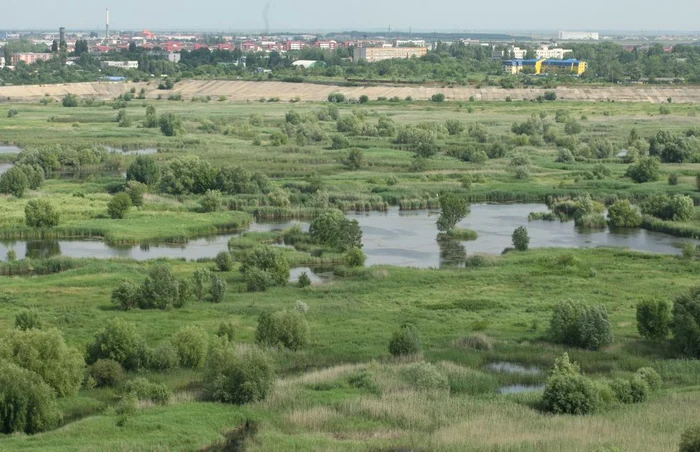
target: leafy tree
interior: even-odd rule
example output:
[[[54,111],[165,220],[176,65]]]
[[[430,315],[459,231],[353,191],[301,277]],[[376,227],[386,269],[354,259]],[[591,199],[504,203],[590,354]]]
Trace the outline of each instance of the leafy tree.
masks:
[[[235,339],[236,324],[232,321],[224,321],[220,323],[216,333],[216,337],[224,338],[230,342],[231,342]]]
[[[159,168],[155,160],[152,156],[143,155],[141,156],[137,156],[136,160],[130,165],[127,171],[127,181],[136,181],[148,185],[155,185],[159,182],[161,173]]]
[[[343,261],[346,267],[363,267],[366,261],[366,257],[363,251],[359,248],[353,247],[344,254]]]
[[[445,126],[448,131],[449,135],[457,135],[461,134],[464,130],[464,126],[461,121],[455,119],[451,119],[446,121]]]
[[[158,120],[155,106],[149,104],[146,109],[146,114],[144,122],[144,128],[155,128],[159,127],[159,122]]]
[[[264,400],[271,391],[273,387],[275,379],[274,369],[270,360],[266,354],[260,350],[252,348],[239,352],[234,345],[227,341],[219,341],[212,349],[207,361],[204,380],[207,392],[213,400],[227,403],[242,404]]]
[[[515,229],[512,235],[512,242],[514,246],[517,251],[527,251],[529,247],[529,236],[527,230],[524,226],[520,226]]]
[[[349,220],[339,211],[332,211],[320,214],[313,220],[310,226],[309,233],[313,240],[318,243],[334,248],[342,250],[346,250],[353,247],[362,248],[362,232],[357,220]]]
[[[670,197],[662,192],[648,197],[641,205],[642,213],[656,217],[664,220],[679,221],[688,221],[694,216],[694,206],[692,198],[686,195],[676,194]]]
[[[139,307],[143,309],[164,309],[179,304],[180,294],[180,283],[173,273],[171,267],[165,264],[155,264],[151,269],[140,291],[139,303]]]
[[[465,198],[454,194],[442,194],[439,199],[441,208],[440,215],[437,221],[437,227],[440,232],[448,232],[452,231],[459,221],[465,218],[469,211],[469,207]]]
[[[611,227],[626,228],[635,228],[640,226],[642,221],[642,217],[635,207],[627,200],[617,200],[608,210],[608,222]]]
[[[165,405],[170,400],[171,392],[165,383],[154,383],[142,377],[138,377],[128,381],[124,384],[123,389],[124,394],[129,395],[134,395],[139,400],[149,400],[158,405]]]
[[[260,172],[252,173],[244,168],[237,166],[225,165],[216,173],[213,183],[214,188],[224,193],[231,194],[249,194],[268,193],[270,190],[269,181],[266,175]]]
[[[679,180],[678,179],[678,174],[676,173],[670,173],[668,176],[667,181],[669,185],[674,186],[678,185]]]
[[[215,303],[220,303],[224,299],[226,291],[227,285],[226,280],[214,274],[211,279],[210,295],[212,296],[212,301]]]
[[[19,164],[13,168],[19,168],[26,175],[28,182],[28,188],[34,190],[40,188],[43,183],[45,179],[45,173],[43,169],[40,165],[34,164]],[[0,176],[0,187],[2,183],[2,178]]]
[[[0,176],[0,193],[7,194],[11,194],[18,198],[21,198],[30,185],[26,173],[19,167],[16,166],[11,168]]]
[[[178,116],[172,113],[165,113],[160,116],[159,120],[159,124],[161,131],[165,136],[172,137],[177,136],[184,133],[184,127],[182,123],[182,119]]]
[[[594,413],[599,407],[601,403],[598,390],[591,380],[580,375],[580,368],[577,363],[570,362],[568,354],[564,353],[561,357],[556,360],[554,366],[550,371],[542,399],[543,407],[548,411],[558,414],[565,414],[584,415]]]
[[[282,146],[287,144],[288,142],[288,136],[281,132],[277,131],[270,136],[270,142],[272,146]]]
[[[138,286],[129,280],[122,280],[117,287],[112,293],[111,298],[112,303],[125,311],[138,307],[139,299],[140,294]]]
[[[140,207],[143,205],[144,200],[144,196],[147,189],[146,185],[140,182],[134,181],[127,182],[126,192],[129,196],[131,200],[133,206]]]
[[[657,340],[664,340],[668,335],[670,329],[671,319],[671,309],[668,303],[663,300],[646,300],[639,303],[636,308],[637,329],[640,335],[646,339]]]
[[[132,122],[127,113],[126,109],[120,109],[118,113],[116,121],[118,122],[118,126],[122,128],[126,128],[131,127]]]
[[[695,426],[686,429],[682,434],[680,443],[679,448],[679,452],[696,452],[700,451],[700,426]]]
[[[431,96],[431,101],[433,102],[440,103],[445,101],[445,95],[442,93],[436,93]]]
[[[25,208],[25,221],[27,226],[37,228],[46,228],[58,226],[60,219],[59,213],[49,201],[40,199],[32,199],[27,204]]]
[[[673,343],[677,351],[693,358],[700,358],[700,286],[697,286],[676,298],[672,311],[673,319],[671,325],[671,330],[673,334]]]
[[[311,286],[312,282],[310,278],[306,272],[302,272],[298,279],[297,286],[297,287],[302,288],[308,287]]]
[[[392,356],[397,357],[418,354],[421,350],[421,343],[418,331],[412,324],[404,324],[398,331],[394,332],[389,342],[389,351]]]
[[[112,387],[118,385],[123,380],[124,374],[122,366],[116,361],[109,359],[100,359],[91,365],[88,371],[88,375],[93,379],[96,387]]]
[[[177,368],[180,364],[180,358],[178,354],[178,351],[172,343],[168,341],[163,341],[156,348],[152,350],[149,356],[149,368],[153,370],[162,372],[171,370]]]
[[[557,96],[556,92],[552,91],[545,91],[544,95],[544,99],[547,101],[556,101],[557,97]]]
[[[196,326],[186,326],[179,330],[172,338],[172,344],[177,350],[181,365],[188,368],[199,368],[204,365],[209,347],[209,338],[206,332],[203,328]]]
[[[581,133],[583,129],[581,125],[576,120],[570,119],[572,120],[567,121],[565,125],[564,130],[567,135],[576,135]]]
[[[206,268],[201,267],[195,270],[193,277],[195,295],[200,302],[203,299],[205,291],[205,285],[208,284],[211,278],[211,272]]]
[[[163,169],[160,185],[160,190],[166,193],[173,194],[185,194],[190,193],[203,194],[208,190],[212,189],[215,183],[217,171],[209,162],[193,155],[188,155],[170,160]]]
[[[640,183],[652,182],[658,179],[659,175],[659,161],[654,157],[647,158],[638,159],[638,162],[628,168],[626,174],[629,177],[635,182]]]
[[[42,329],[42,323],[40,319],[38,310],[34,309],[24,309],[15,316],[15,328],[19,330],[24,331],[32,329]]]
[[[361,95],[359,98],[360,105],[361,104],[365,104],[369,102],[369,97],[366,95]]]
[[[111,359],[119,363],[127,369],[132,370],[138,369],[144,367],[147,363],[147,351],[145,342],[136,330],[134,325],[119,318],[114,318],[107,321],[105,327],[100,330],[95,336],[94,342],[88,346],[87,359],[88,363],[93,363],[100,359]]]
[[[207,190],[204,195],[199,202],[201,207],[204,212],[215,212],[221,209],[222,203],[222,199],[221,192],[217,190]]]
[[[16,432],[31,434],[52,429],[60,423],[61,415],[56,405],[54,391],[38,374],[7,361],[0,361],[0,414],[0,433],[8,434]]]
[[[335,92],[328,95],[328,102],[333,103],[344,103],[345,101],[345,96],[341,93]]]
[[[361,168],[364,164],[364,153],[361,149],[353,148],[348,153],[346,157],[343,161],[345,167],[351,170],[357,170]]]
[[[131,197],[125,192],[121,192],[113,196],[107,205],[107,209],[109,216],[113,219],[123,219],[126,214],[132,205]]]
[[[63,107],[78,107],[79,103],[79,97],[73,94],[66,94],[62,99],[62,103]]]
[[[242,261],[241,272],[248,277],[248,273],[258,271],[265,273],[270,282],[274,285],[282,286],[286,284],[290,276],[289,264],[285,256],[280,250],[270,246],[258,246],[245,254]]]
[[[595,350],[613,343],[613,336],[606,308],[602,305],[587,305],[581,302],[567,300],[556,305],[550,322],[549,337],[552,342]]]
[[[215,260],[218,269],[222,272],[228,272],[232,270],[234,262],[230,252],[224,251],[218,253]]]
[[[343,135],[338,134],[331,136],[331,149],[338,150],[345,149],[350,147],[350,142],[348,138]]]
[[[264,312],[259,316],[258,325],[256,332],[256,343],[262,346],[271,347],[275,347],[279,346],[292,350],[298,350],[304,348],[308,345],[310,338],[310,333],[308,324],[303,314],[296,311],[280,311],[273,314]]]

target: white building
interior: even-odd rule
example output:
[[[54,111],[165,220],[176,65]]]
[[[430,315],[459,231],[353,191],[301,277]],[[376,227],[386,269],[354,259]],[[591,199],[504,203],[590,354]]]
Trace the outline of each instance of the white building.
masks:
[[[587,32],[585,31],[579,32],[559,31],[558,38],[561,40],[599,40],[599,32]]]
[[[536,50],[536,55],[538,59],[544,58],[547,59],[564,59],[566,54],[573,52],[573,51],[569,49],[555,48],[550,48],[547,46],[542,46]]]
[[[138,61],[101,61],[101,68],[109,68],[134,69],[138,69]]]
[[[5,67],[5,60],[4,56],[0,56],[0,69]]]
[[[179,53],[173,52],[169,52],[168,55],[168,61],[172,62],[173,63],[179,63],[181,58],[181,54]]]

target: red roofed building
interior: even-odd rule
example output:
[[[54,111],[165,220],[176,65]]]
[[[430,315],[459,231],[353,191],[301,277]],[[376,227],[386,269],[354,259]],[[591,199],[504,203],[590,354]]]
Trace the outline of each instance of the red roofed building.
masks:
[[[218,50],[229,51],[233,51],[234,49],[234,48],[233,44],[229,43],[223,43],[217,45]]]
[[[161,47],[165,50],[169,52],[180,52],[183,48],[182,43],[173,41],[168,41],[166,45]]]
[[[248,52],[253,51],[258,51],[260,48],[256,42],[252,41],[246,41],[241,44],[241,49]]]
[[[285,44],[285,50],[290,51],[296,50],[300,50],[306,47],[307,45],[305,42],[301,41],[286,41]]]

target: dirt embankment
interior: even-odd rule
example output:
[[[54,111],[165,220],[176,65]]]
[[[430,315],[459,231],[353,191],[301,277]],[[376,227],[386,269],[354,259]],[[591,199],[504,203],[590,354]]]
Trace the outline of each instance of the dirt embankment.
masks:
[[[83,97],[93,97],[99,99],[111,99],[129,91],[133,87],[138,91],[145,87],[147,98],[155,98],[159,95],[166,97],[173,94],[179,94],[185,99],[200,96],[210,96],[215,99],[225,95],[229,101],[242,102],[277,97],[284,102],[298,97],[303,101],[324,101],[331,92],[340,92],[351,99],[366,95],[371,99],[398,97],[403,99],[409,96],[416,100],[427,100],[435,93],[443,93],[447,100],[469,100],[472,96],[477,100],[503,100],[508,97],[515,101],[533,99],[543,94],[545,90],[534,88],[504,89],[496,87],[475,88],[471,87],[444,88],[419,86],[379,86],[345,87],[306,83],[232,81],[211,81],[187,80],[179,83],[170,91],[158,91],[154,84],[110,82],[79,83],[73,84],[9,86],[0,87],[0,102],[37,102],[46,95],[58,98],[70,93]],[[672,98],[674,103],[700,103],[700,86],[669,87],[665,86],[640,86],[636,87],[559,87],[555,89],[559,100],[635,102],[666,103],[668,98]]]

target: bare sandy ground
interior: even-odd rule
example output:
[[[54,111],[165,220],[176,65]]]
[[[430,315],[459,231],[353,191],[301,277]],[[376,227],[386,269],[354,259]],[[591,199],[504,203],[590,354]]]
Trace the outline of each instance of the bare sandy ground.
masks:
[[[427,100],[435,93],[443,93],[448,100],[467,100],[472,96],[478,100],[503,100],[509,96],[514,100],[529,100],[543,94],[545,90],[533,88],[516,89],[460,87],[448,88],[417,86],[387,86],[345,87],[305,83],[231,81],[210,81],[189,80],[178,83],[172,91],[159,91],[154,84],[136,83],[102,82],[50,85],[0,86],[0,102],[38,102],[45,94],[58,99],[69,92],[82,97],[93,97],[99,99],[110,99],[127,92],[134,86],[138,92],[145,87],[148,98],[155,98],[159,95],[180,94],[185,99],[197,96],[210,96],[216,101],[221,95],[234,102],[256,101],[262,98],[278,97],[283,102],[298,97],[303,101],[323,101],[331,92],[341,92],[351,99],[366,95],[372,100],[382,96],[389,98],[396,96],[402,99],[410,96],[415,100]],[[674,103],[700,103],[700,86],[669,87],[665,86],[639,86],[635,87],[560,87],[555,89],[559,100],[637,102],[664,103],[670,96]]]

